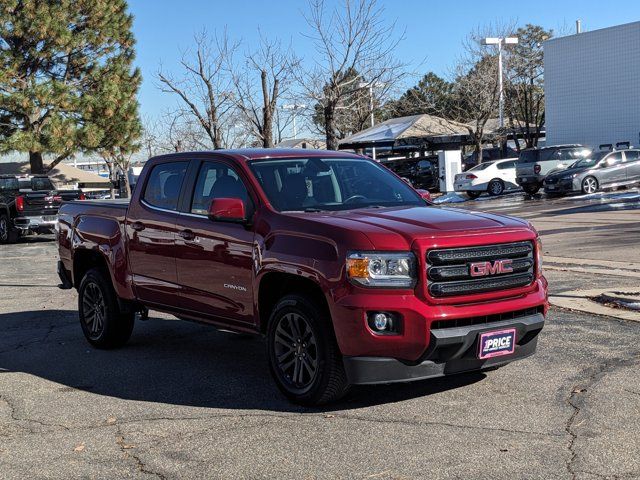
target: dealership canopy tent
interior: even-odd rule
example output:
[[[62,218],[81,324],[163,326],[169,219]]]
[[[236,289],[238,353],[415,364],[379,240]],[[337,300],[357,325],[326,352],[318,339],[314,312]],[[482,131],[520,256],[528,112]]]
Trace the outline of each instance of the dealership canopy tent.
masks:
[[[426,150],[458,149],[465,145],[470,145],[474,144],[471,134],[474,127],[470,124],[466,124],[427,114],[422,114],[390,119],[343,139],[339,144],[339,149],[358,149],[374,147],[378,148],[382,147],[394,149],[401,149],[411,147]],[[485,126],[485,137],[487,141],[496,141],[501,137],[511,140],[523,137],[524,127],[514,128],[510,126],[500,128],[498,118],[488,120]],[[530,130],[535,132],[535,125],[530,125]],[[544,136],[544,130],[538,135]]]
[[[413,145],[428,149],[442,149],[452,147],[459,147],[468,135],[470,129],[465,124],[426,114],[416,115],[396,118],[388,120],[343,139],[339,144],[340,149],[353,149],[373,147],[393,147]]]

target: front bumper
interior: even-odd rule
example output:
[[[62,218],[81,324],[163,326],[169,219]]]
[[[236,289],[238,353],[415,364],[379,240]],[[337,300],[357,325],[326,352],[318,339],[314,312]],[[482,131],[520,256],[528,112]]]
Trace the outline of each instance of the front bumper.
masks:
[[[477,371],[507,364],[513,361],[525,358],[533,354],[536,350],[538,334],[542,330],[545,320],[542,312],[511,320],[506,320],[479,325],[434,329],[430,331],[431,338],[428,349],[419,361],[410,363],[393,358],[377,357],[344,357],[343,361],[349,383],[354,384],[373,384],[407,382],[472,371]],[[516,328],[516,344],[514,353],[507,355],[481,360],[477,358],[479,334],[506,328]]]
[[[556,182],[550,183],[552,182],[544,181],[544,191],[547,193],[566,193],[580,190],[580,184],[573,180],[574,179],[568,178],[570,179],[561,179]]]
[[[31,216],[16,217],[14,220],[14,224],[15,228],[20,230],[24,233],[33,232],[54,232],[58,221],[57,215],[53,215]]]

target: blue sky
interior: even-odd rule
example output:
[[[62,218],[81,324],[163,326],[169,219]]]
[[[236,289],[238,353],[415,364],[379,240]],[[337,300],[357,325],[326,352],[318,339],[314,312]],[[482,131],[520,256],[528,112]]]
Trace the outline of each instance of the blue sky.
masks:
[[[135,16],[134,31],[137,41],[137,64],[141,68],[144,80],[140,93],[141,111],[143,115],[155,116],[175,103],[175,99],[157,89],[154,75],[161,63],[168,72],[177,67],[181,50],[190,47],[194,33],[205,28],[212,33],[227,28],[230,37],[241,39],[247,45],[257,41],[259,30],[266,36],[279,38],[285,43],[291,42],[299,56],[309,58],[313,55],[312,44],[302,33],[308,28],[301,14],[307,6],[306,0],[230,0],[130,0],[130,10]],[[455,0],[447,2],[423,0],[380,0],[390,21],[396,20],[398,31],[406,30],[405,39],[397,50],[398,57],[419,72],[433,71],[446,77],[460,52],[462,39],[474,28],[494,22],[525,24],[530,22],[565,33],[573,33],[575,20],[581,18],[584,31],[640,20],[640,4],[639,0],[599,1],[593,0],[571,1],[557,1],[540,0],[521,2]],[[326,2],[339,4],[340,0]]]

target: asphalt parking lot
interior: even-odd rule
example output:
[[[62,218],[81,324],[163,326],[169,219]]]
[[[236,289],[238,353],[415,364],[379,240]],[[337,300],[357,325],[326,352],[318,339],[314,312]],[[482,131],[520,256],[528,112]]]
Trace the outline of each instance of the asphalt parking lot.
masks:
[[[423,478],[640,478],[640,322],[552,307],[535,356],[485,374],[474,374],[404,385],[357,388],[345,401],[319,411],[292,406],[282,397],[269,377],[263,341],[219,332],[210,327],[178,321],[152,312],[150,321],[137,322],[130,344],[117,351],[98,351],[87,346],[77,321],[75,291],[59,291],[55,271],[56,249],[51,237],[35,237],[0,249],[0,478],[293,478],[363,478],[386,479]],[[637,288],[640,284],[639,236],[640,192],[636,189],[589,196],[552,199],[515,195],[450,205],[525,217],[542,233],[551,294],[559,296],[583,288]]]

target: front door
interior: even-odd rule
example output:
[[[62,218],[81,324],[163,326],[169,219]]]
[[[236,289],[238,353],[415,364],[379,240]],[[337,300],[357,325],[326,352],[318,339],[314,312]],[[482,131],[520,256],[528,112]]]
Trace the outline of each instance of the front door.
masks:
[[[622,161],[623,159],[622,152],[614,152],[606,157],[601,163],[601,167],[598,172],[598,179],[601,186],[622,183],[626,181],[626,168]]]
[[[169,161],[156,164],[148,176],[142,191],[137,201],[131,203],[127,216],[126,229],[128,240],[128,248],[129,268],[132,274],[132,281],[138,298],[145,303],[163,305],[173,305],[177,300],[179,291],[174,253],[179,200],[189,161]]]
[[[245,210],[251,215],[254,209],[254,204],[242,179],[231,165],[220,161],[203,161],[200,165],[190,202],[186,202],[188,210],[180,216],[176,240],[176,255],[178,282],[182,288],[181,307],[218,322],[245,325],[253,323],[253,248],[254,234],[252,228],[242,224],[210,220],[207,215],[210,203],[215,198],[241,198],[245,203]]]

